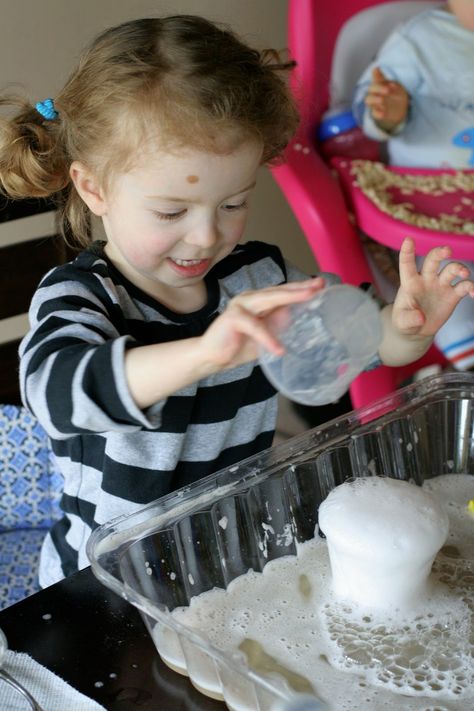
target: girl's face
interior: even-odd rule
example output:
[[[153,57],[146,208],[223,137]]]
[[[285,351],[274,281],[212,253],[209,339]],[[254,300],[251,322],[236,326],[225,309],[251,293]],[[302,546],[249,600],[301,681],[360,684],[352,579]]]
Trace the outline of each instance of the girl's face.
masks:
[[[101,215],[107,237],[106,254],[120,271],[135,285],[176,311],[189,312],[201,308],[206,300],[205,276],[213,266],[229,254],[241,238],[246,224],[249,200],[255,184],[262,153],[261,146],[254,142],[247,142],[225,156],[188,149],[177,154],[153,151],[147,152],[134,170],[116,177],[110,190],[105,196]]]
[[[448,7],[457,17],[460,23],[469,30],[474,31],[474,0],[448,0]]]

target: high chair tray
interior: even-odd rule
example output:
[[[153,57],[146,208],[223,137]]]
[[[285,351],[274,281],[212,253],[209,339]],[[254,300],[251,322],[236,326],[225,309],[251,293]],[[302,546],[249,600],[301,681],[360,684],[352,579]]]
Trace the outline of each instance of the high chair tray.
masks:
[[[385,165],[375,161],[340,158],[332,158],[331,163],[336,171],[359,228],[378,241],[394,249],[399,249],[403,239],[408,235],[416,239],[417,253],[425,254],[433,247],[448,244],[452,247],[454,258],[472,259],[474,252],[472,241],[474,233],[474,170],[426,169]]]

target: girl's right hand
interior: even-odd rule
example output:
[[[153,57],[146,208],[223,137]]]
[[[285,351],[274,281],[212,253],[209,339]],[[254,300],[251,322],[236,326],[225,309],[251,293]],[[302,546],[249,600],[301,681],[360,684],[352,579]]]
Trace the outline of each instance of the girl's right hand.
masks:
[[[366,106],[368,107],[374,120],[380,128],[388,132],[392,131],[401,123],[405,120],[408,112],[409,102],[409,95],[403,86],[399,83],[388,79],[378,67],[375,67],[372,72],[372,81],[369,86],[365,101]]]
[[[223,313],[215,319],[203,335],[175,341],[145,345],[127,349],[125,356],[125,374],[130,394],[137,406],[142,410],[166,398],[187,386],[218,372],[258,359],[260,345],[278,355],[284,352],[282,346],[270,333],[266,319],[283,306],[307,300],[324,287],[324,279],[320,277],[314,279],[245,292],[232,299]]]
[[[229,303],[226,309],[210,326],[200,340],[200,356],[214,372],[234,367],[258,358],[260,345],[276,355],[283,355],[284,349],[270,332],[266,323],[266,318],[280,307],[295,303],[306,301],[323,288],[325,283],[323,278],[318,277],[302,282],[294,282],[267,288],[245,292],[233,298]]]

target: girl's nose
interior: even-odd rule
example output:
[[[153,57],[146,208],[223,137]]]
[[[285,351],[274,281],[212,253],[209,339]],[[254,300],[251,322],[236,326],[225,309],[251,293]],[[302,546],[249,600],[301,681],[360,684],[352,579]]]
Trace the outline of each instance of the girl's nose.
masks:
[[[186,238],[186,242],[202,247],[206,247],[213,246],[216,242],[218,238],[218,234],[217,227],[213,221],[204,222],[197,226],[190,232]]]

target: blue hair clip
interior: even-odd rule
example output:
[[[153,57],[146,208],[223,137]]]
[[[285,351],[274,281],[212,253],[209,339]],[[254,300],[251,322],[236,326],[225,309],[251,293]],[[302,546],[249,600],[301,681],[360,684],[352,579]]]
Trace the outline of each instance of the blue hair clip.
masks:
[[[54,107],[54,102],[52,98],[48,98],[43,101],[37,102],[35,105],[36,110],[47,120],[53,120],[58,117],[58,113]]]

